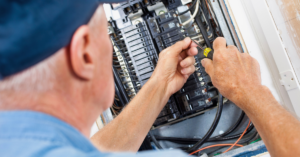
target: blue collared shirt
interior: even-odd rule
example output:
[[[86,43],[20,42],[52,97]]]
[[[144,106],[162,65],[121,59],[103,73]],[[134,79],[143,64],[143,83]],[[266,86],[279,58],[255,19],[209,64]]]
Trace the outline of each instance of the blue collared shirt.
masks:
[[[127,157],[131,156],[140,157],[185,157],[188,155],[180,151],[152,151],[134,154],[132,153],[119,153],[115,154],[109,153],[102,153],[97,150],[88,139],[72,126],[52,116],[38,112],[26,111],[10,111],[8,112],[0,112],[0,156],[3,157]]]

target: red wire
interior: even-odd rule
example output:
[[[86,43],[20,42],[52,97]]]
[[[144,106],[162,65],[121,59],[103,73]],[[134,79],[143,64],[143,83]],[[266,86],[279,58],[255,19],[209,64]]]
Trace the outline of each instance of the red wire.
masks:
[[[247,126],[244,131],[239,138],[234,144],[218,144],[205,147],[202,148],[191,153],[189,154],[191,155],[206,149],[219,146],[232,146],[229,148],[224,152],[222,153],[226,153],[227,152],[235,146],[243,147],[243,145],[237,144],[239,142],[246,132],[250,125],[250,121],[251,123],[250,119],[249,122]]]
[[[251,123],[250,119],[246,128],[242,134],[236,142],[229,148],[224,152],[222,153],[225,153],[229,151],[231,149],[239,142],[246,132],[248,128],[250,125],[250,121]]]
[[[203,150],[214,147],[223,146],[231,146],[234,144],[214,144],[216,145],[212,145],[205,147],[204,147],[189,154],[192,155]],[[243,147],[243,145],[237,144],[235,146]]]

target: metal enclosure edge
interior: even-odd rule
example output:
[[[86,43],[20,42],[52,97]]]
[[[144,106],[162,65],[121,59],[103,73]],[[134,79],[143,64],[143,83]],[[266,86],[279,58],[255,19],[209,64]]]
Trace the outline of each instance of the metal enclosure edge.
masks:
[[[244,0],[240,1],[230,0],[223,0],[230,11],[229,12],[230,16],[235,20],[233,23],[240,33],[238,37],[245,41],[245,45],[248,52],[251,56],[257,59],[261,65],[262,79],[263,84],[269,87],[276,98],[283,105],[299,118],[300,116],[300,105],[296,104],[300,101],[300,91],[299,84],[296,80],[296,76],[293,68],[288,57],[283,44],[281,40],[275,24],[272,18],[265,0],[254,0],[250,1]]]
[[[254,8],[262,29],[267,40],[269,48],[270,48],[272,53],[281,77],[280,83],[284,86],[291,100],[293,106],[298,117],[300,117],[300,104],[299,106],[300,98],[300,88],[299,83],[294,70],[288,57],[287,53],[277,30],[277,28],[274,22],[268,7],[265,0],[252,0],[252,5],[255,6]]]

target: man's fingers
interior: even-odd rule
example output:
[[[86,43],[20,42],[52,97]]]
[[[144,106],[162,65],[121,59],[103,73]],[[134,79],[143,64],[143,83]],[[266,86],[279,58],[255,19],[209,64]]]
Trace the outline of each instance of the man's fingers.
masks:
[[[183,59],[185,59],[187,56],[187,51],[189,50],[184,50],[178,55]]]
[[[228,49],[231,51],[239,52],[239,51],[236,46],[232,45],[228,45],[227,48]]]
[[[226,42],[225,38],[221,37],[218,37],[218,38],[214,40],[213,46],[214,50],[216,50],[222,48],[226,48]]]
[[[194,65],[184,68],[181,69],[181,73],[184,75],[190,75],[195,72],[195,66]]]
[[[175,55],[177,56],[178,55],[184,50],[189,48],[191,46],[192,40],[190,38],[186,38],[183,40],[178,42],[172,46],[170,48],[172,49],[168,51]]]
[[[182,56],[180,57],[183,58],[183,59],[189,56],[194,56],[198,54],[198,49],[196,47],[192,47],[186,50],[184,50],[178,55]]]
[[[213,61],[209,59],[205,58],[204,59],[203,58],[201,62],[202,64],[205,69],[205,70],[212,79],[214,72]]]
[[[180,66],[183,68],[185,68],[195,64],[195,58],[192,56],[190,56],[184,59],[184,60],[180,62]]]
[[[195,42],[197,41],[193,41],[190,46],[191,47],[197,47],[198,46]]]
[[[194,56],[198,54],[198,49],[196,47],[193,47],[189,48],[186,52],[188,56]]]

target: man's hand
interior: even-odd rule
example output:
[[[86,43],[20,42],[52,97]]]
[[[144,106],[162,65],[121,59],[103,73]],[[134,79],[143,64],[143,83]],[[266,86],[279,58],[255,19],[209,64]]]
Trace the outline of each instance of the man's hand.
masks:
[[[159,60],[156,68],[150,79],[141,89],[134,98],[118,116],[111,122],[92,137],[91,140],[99,150],[106,151],[131,151],[136,152],[139,148],[157,117],[169,99],[170,96],[181,88],[191,73],[192,74],[195,70],[194,65],[195,61],[194,57],[197,53],[196,44],[192,43],[191,39],[187,38],[166,49],[160,53]]]
[[[232,101],[237,105],[244,110],[247,115],[252,121],[263,140],[272,157],[279,156],[277,157],[288,156],[300,156],[300,149],[298,148],[300,143],[300,122],[284,109],[276,100],[268,88],[261,85],[261,81],[260,70],[258,62],[248,54],[239,52],[236,47],[232,46],[226,47],[226,42],[224,38],[217,38],[214,43],[214,52],[213,61],[208,59],[202,60],[202,63],[206,70],[206,71],[211,77],[214,86],[218,88],[222,95],[223,95]]]
[[[300,122],[287,112],[275,99],[267,88],[261,85],[260,72],[258,62],[248,55],[239,53],[235,47],[231,46],[226,47],[226,42],[224,38],[218,38],[214,43],[214,54],[213,61],[206,59],[202,63],[211,77],[214,85],[218,88],[223,95],[231,100],[241,107],[254,124],[272,156],[300,156],[300,149],[298,148],[300,143]],[[103,151],[131,151],[136,152],[139,148],[148,132],[159,114],[169,98],[164,88],[165,86],[170,95],[179,90],[186,81],[188,77],[194,70],[194,60],[193,56],[197,54],[196,45],[188,38],[161,52],[157,67],[153,74],[151,79],[146,83],[134,98],[121,113],[111,122],[97,133],[91,139],[97,148]],[[181,71],[184,69],[188,71]]]
[[[169,96],[173,94],[179,90],[184,84],[187,80],[190,75],[195,71],[195,60],[194,56],[197,55],[198,51],[196,47],[197,46],[190,38],[186,38],[182,41],[179,41],[174,45],[164,50],[160,53],[158,63],[156,68],[151,78],[163,83],[159,85],[164,85],[166,89],[166,94]]]
[[[213,85],[219,90],[221,94],[243,108],[245,106],[240,106],[242,104],[247,104],[242,102],[247,100],[247,96],[253,94],[250,92],[255,92],[257,89],[262,87],[261,82],[260,68],[258,63],[256,59],[252,58],[249,54],[245,53],[240,53],[235,46],[226,46],[226,40],[223,38],[217,38],[214,42],[213,47],[214,45],[214,52],[213,61],[209,59],[203,59],[202,64],[205,68],[206,72],[210,75]]]

